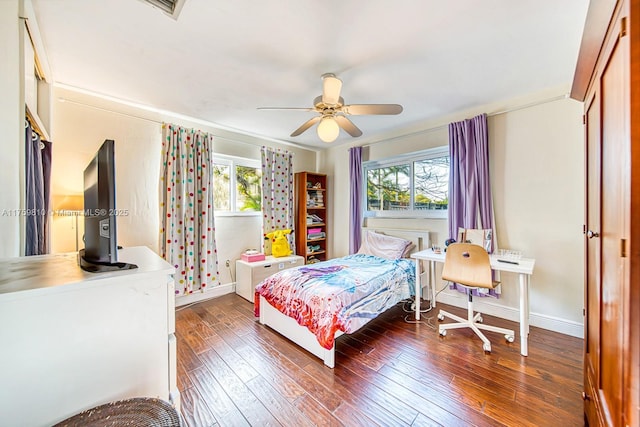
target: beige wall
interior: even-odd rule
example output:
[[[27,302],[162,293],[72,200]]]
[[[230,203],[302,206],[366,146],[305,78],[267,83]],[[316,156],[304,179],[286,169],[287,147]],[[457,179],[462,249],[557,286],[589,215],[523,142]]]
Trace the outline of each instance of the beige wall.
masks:
[[[500,247],[522,250],[524,256],[536,258],[536,265],[530,288],[532,324],[581,336],[582,332],[583,284],[583,240],[582,231],[584,201],[582,111],[582,104],[569,99],[562,99],[488,117],[490,148],[490,166],[498,242]],[[323,152],[319,171],[329,173],[333,207],[332,218],[332,256],[342,256],[348,253],[349,210],[347,146],[338,146]],[[364,160],[374,160],[448,144],[448,130],[441,122],[428,131],[407,137],[376,143],[364,150]],[[483,298],[481,304],[488,305],[489,313],[516,320],[518,303],[518,284],[516,275],[502,274],[502,298]],[[431,230],[433,243],[442,245],[448,234],[446,220],[411,219],[368,219],[367,225]],[[467,298],[446,289],[439,297],[448,303],[464,306]],[[446,119],[457,121],[484,112],[490,113],[495,106],[484,108]],[[533,95],[529,100],[519,99],[517,106],[536,102]],[[537,97],[548,97],[547,93]]]
[[[20,49],[20,36],[23,26],[18,18],[19,14],[19,4],[18,0],[0,1],[0,51],[2,55],[2,65],[0,69],[0,135],[0,179],[2,186],[0,193],[0,233],[2,240],[0,247],[0,258],[17,256],[24,252],[20,245],[20,229],[23,219],[15,211],[23,207],[21,203],[21,196],[24,189],[21,176],[21,165],[24,160],[21,149],[24,137],[24,102]]]
[[[167,116],[61,88],[55,88],[54,100],[55,119],[53,124],[55,135],[53,149],[52,195],[83,194],[83,170],[105,139],[113,139],[116,143],[116,204],[118,209],[127,209],[130,215],[118,217],[118,244],[125,246],[147,246],[158,252],[159,212],[158,192],[161,146],[161,127],[160,122],[164,121],[211,132],[219,136],[214,139],[214,153],[256,159],[260,159],[260,147],[267,144],[294,152],[294,170],[314,170],[316,162],[316,152],[277,144],[271,142],[218,130],[205,125]],[[233,282],[235,261],[244,249],[260,247],[262,232],[260,215],[216,217],[216,239],[222,284]],[[52,252],[65,252],[75,250],[75,238],[74,221],[72,217],[54,217],[52,235]],[[227,259],[231,260],[231,269],[224,267]],[[82,235],[82,218],[80,218],[80,235]]]

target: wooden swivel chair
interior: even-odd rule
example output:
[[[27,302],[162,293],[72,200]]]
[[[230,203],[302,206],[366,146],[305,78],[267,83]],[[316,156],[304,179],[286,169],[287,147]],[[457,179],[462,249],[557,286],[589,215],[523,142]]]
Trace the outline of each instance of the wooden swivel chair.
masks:
[[[439,310],[438,319],[443,321],[445,317],[453,319],[458,323],[439,324],[439,334],[444,337],[448,329],[464,328],[469,327],[483,340],[483,348],[485,352],[491,352],[491,343],[480,330],[486,330],[505,334],[505,339],[509,342],[514,342],[514,331],[489,325],[482,324],[483,319],[480,313],[474,314],[472,290],[480,288],[494,289],[500,282],[493,282],[489,256],[484,248],[478,245],[466,243],[455,243],[448,246],[445,259],[442,275],[443,280],[457,283],[469,289],[468,296],[468,316],[466,320],[443,310]]]

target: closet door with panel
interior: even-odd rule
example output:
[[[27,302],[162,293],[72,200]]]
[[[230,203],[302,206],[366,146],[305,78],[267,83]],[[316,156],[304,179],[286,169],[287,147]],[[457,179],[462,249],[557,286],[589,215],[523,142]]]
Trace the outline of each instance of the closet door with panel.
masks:
[[[640,123],[639,67],[640,59],[640,0],[635,0],[591,2],[572,93],[574,98],[584,101],[586,199],[584,232],[585,236],[585,315],[584,390],[583,394],[585,419],[589,426],[640,426],[639,390],[640,290],[640,253],[637,248],[640,229]],[[593,32],[600,25],[600,43],[594,43]]]

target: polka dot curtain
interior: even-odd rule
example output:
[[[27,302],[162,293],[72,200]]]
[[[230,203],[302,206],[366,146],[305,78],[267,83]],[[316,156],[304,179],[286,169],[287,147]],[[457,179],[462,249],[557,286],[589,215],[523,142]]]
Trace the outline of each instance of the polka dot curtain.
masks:
[[[263,146],[261,150],[262,170],[262,191],[263,235],[275,230],[286,229],[294,230],[294,187],[293,164],[293,154],[285,150],[278,150]],[[294,233],[287,235],[291,249],[295,254],[295,242]],[[264,241],[264,253],[271,254],[270,242]]]
[[[160,255],[176,268],[174,276],[177,295],[186,295],[196,292],[203,292],[210,288],[219,284],[219,276],[215,236],[213,190],[212,182],[213,178],[213,136],[207,133],[170,124],[164,124],[162,134],[162,161],[160,179],[160,214],[161,218],[160,241]]]

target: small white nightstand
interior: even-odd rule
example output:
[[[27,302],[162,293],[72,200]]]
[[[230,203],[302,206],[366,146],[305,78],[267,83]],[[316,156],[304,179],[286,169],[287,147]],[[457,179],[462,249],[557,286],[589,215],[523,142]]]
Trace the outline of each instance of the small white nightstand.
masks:
[[[280,257],[267,256],[265,260],[261,261],[249,262],[238,260],[236,262],[236,293],[249,301],[253,303],[255,290],[256,285],[269,276],[277,272],[282,270],[304,265],[304,260],[303,256],[293,255],[292,256]]]

